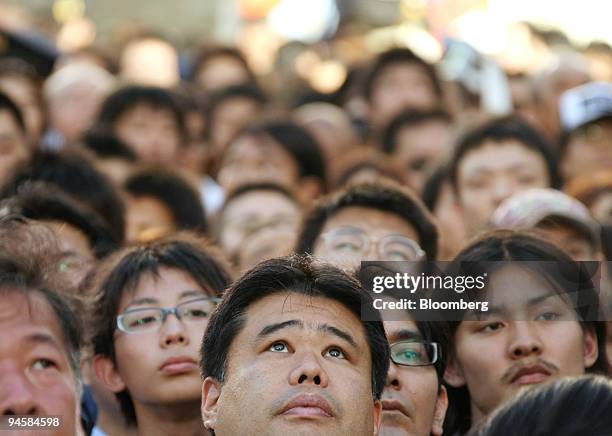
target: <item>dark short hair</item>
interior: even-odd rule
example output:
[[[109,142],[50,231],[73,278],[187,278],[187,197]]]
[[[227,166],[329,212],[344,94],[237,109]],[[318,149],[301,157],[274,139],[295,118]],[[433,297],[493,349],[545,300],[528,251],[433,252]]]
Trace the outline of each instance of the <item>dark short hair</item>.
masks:
[[[557,274],[552,274],[547,268],[537,268],[537,262],[554,263],[560,264],[560,270],[579,278],[580,290],[575,310],[581,326],[585,329],[592,329],[596,335],[599,352],[596,362],[585,372],[607,374],[609,366],[605,351],[606,347],[606,328],[601,316],[597,316],[597,320],[593,320],[593,312],[601,313],[598,294],[589,273],[560,249],[551,243],[534,235],[519,231],[507,230],[496,230],[487,233],[463,249],[447,267],[447,275],[467,274],[474,276],[486,273],[491,277],[491,273],[507,261],[517,261],[526,262],[526,268],[532,269],[534,273],[544,277],[555,286],[555,290],[560,293],[571,293],[573,289],[567,289],[565,281]],[[444,428],[452,435],[456,431],[467,431],[471,426],[471,417],[469,395],[466,387],[456,388],[448,386],[450,406]],[[451,320],[448,324],[451,339],[449,351],[454,356],[454,337],[461,322]]]
[[[326,168],[322,150],[319,144],[310,133],[295,123],[290,121],[276,120],[271,121],[266,121],[249,126],[240,132],[234,140],[239,137],[246,136],[269,136],[292,156],[296,163],[299,169],[300,177],[313,177],[319,180],[325,189],[326,183]]]
[[[0,112],[5,111],[9,112],[12,117],[17,125],[22,134],[26,135],[26,128],[24,119],[23,115],[17,105],[5,94],[0,92]]]
[[[182,232],[170,237],[125,248],[106,258],[98,267],[95,278],[91,282],[92,292],[95,296],[95,302],[92,306],[92,337],[93,353],[109,357],[114,361],[116,357],[113,338],[121,297],[136,288],[142,276],[146,274],[160,275],[160,268],[166,267],[183,271],[189,274],[202,288],[213,296],[218,296],[231,282],[228,268],[220,253],[197,235],[189,232]],[[125,390],[117,394],[123,415],[129,424],[135,424],[137,419],[129,392]]]
[[[85,148],[93,152],[98,158],[105,159],[117,158],[134,164],[138,159],[137,154],[115,135],[110,129],[100,126],[96,126],[85,133],[82,141]]]
[[[380,54],[376,59],[365,78],[364,87],[364,94],[367,100],[370,100],[373,90],[376,81],[385,69],[391,65],[402,64],[414,64],[421,68],[431,82],[432,88],[438,99],[442,99],[442,87],[436,71],[434,67],[418,56],[411,50],[407,48],[392,48]]]
[[[585,435],[602,435],[609,434],[612,427],[612,381],[603,377],[584,376],[565,378],[545,385],[522,391],[495,412],[481,425],[469,434],[473,436],[506,436],[527,434],[564,436]]]
[[[262,106],[266,104],[268,100],[266,96],[255,83],[245,83],[245,84],[233,85],[228,86],[217,91],[211,95],[206,108],[205,127],[205,132],[206,138],[210,138],[214,127],[215,112],[221,105],[230,100],[237,99],[245,99],[250,100],[259,105]]]
[[[101,107],[98,118],[99,123],[112,129],[117,121],[126,113],[138,106],[146,106],[154,109],[167,111],[171,113],[177,125],[180,138],[183,139],[186,137],[186,129],[184,115],[181,107],[173,93],[165,89],[151,86],[132,85],[128,85],[116,91],[106,98]]]
[[[511,140],[518,141],[526,147],[540,154],[544,161],[548,171],[550,186],[558,190],[562,182],[557,158],[551,145],[539,131],[530,126],[527,122],[516,116],[509,116],[489,121],[466,133],[460,138],[450,162],[450,179],[454,188],[458,189],[458,177],[459,167],[464,156],[471,151],[480,148],[486,141],[501,142]]]
[[[405,128],[416,128],[429,122],[440,122],[450,125],[452,120],[449,114],[445,111],[441,109],[429,110],[408,109],[400,113],[392,119],[383,133],[382,140],[380,144],[380,150],[391,155],[397,151],[398,143],[398,135],[401,130]]]
[[[124,183],[124,189],[133,196],[138,197],[151,196],[163,203],[171,213],[178,230],[192,230],[206,232],[206,219],[200,194],[189,183],[176,173],[160,168],[148,168],[132,174]]]
[[[371,362],[371,376],[372,394],[375,399],[379,399],[384,388],[390,358],[388,344],[381,319],[371,322],[361,321],[361,305],[371,300],[369,294],[363,290],[356,280],[333,266],[316,263],[310,256],[295,256],[273,259],[262,262],[236,281],[228,291],[209,321],[203,340],[201,352],[201,368],[203,377],[211,377],[223,383],[226,379],[229,360],[229,350],[233,341],[245,326],[248,308],[256,302],[268,296],[287,292],[329,299],[338,302],[348,309],[363,325],[365,337],[369,346]]]
[[[43,182],[32,182],[22,184],[15,196],[0,202],[0,210],[4,213],[18,214],[35,221],[43,220],[64,222],[76,228],[85,235],[94,254],[98,259],[102,258],[118,247],[121,242],[114,239],[113,235],[105,222],[98,214],[82,205],[58,188]]]
[[[32,222],[18,215],[8,215],[0,218],[0,297],[17,290],[29,299],[35,295],[40,295],[48,303],[57,319],[63,338],[71,368],[80,385],[81,349],[84,345],[84,325],[81,317],[83,302],[78,299],[76,292],[65,278],[59,273],[58,262],[60,258],[58,244],[54,234],[47,227]]]
[[[296,253],[313,253],[315,244],[327,221],[343,209],[350,207],[364,207],[396,215],[415,228],[419,237],[419,244],[426,254],[428,260],[435,260],[437,255],[438,231],[432,217],[420,200],[409,191],[397,184],[389,181],[382,182],[357,184],[330,194],[318,201],[310,212],[305,215],[296,247]]]
[[[15,195],[22,184],[31,180],[39,180],[55,185],[84,204],[90,207],[105,219],[115,240],[120,242],[124,240],[125,229],[124,206],[122,201],[111,182],[87,160],[75,154],[63,153],[44,152],[37,155],[31,163],[16,174],[3,188],[0,197],[4,198]]]

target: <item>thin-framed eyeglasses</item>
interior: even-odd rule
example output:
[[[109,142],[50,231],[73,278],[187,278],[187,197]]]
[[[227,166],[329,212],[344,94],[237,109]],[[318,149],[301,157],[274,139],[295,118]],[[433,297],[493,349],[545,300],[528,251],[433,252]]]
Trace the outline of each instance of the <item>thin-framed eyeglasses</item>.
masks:
[[[411,239],[401,235],[389,235],[379,238],[372,238],[363,230],[356,227],[348,226],[343,226],[325,233],[321,235],[326,247],[328,253],[340,258],[356,258],[363,259],[370,251],[371,244],[376,244],[379,260],[400,261],[419,261],[424,259],[426,254],[421,248],[418,243]]]
[[[155,331],[159,330],[166,320],[169,315],[173,314],[179,321],[189,323],[202,322],[208,319],[218,303],[220,302],[220,298],[214,297],[202,297],[183,302],[171,308],[140,308],[128,310],[117,316],[116,321],[117,328],[123,332],[133,334]]]
[[[390,344],[391,360],[398,365],[416,367],[433,365],[437,363],[441,355],[441,349],[439,344],[435,342],[431,342],[423,340],[404,340]]]

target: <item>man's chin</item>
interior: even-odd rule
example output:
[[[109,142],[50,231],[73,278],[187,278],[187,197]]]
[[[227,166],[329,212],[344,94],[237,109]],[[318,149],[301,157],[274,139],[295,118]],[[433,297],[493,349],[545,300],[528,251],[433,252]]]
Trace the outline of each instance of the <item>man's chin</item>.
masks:
[[[379,436],[413,436],[413,423],[407,416],[398,411],[383,411],[382,417],[382,421]]]

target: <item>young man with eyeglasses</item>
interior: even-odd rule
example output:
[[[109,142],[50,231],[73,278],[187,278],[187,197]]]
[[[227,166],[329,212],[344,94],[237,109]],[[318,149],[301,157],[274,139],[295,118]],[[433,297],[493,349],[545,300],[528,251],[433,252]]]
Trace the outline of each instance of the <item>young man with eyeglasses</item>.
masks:
[[[382,413],[381,436],[441,436],[448,403],[447,390],[442,384],[446,363],[448,340],[444,323],[420,320],[415,322],[416,314],[405,311],[395,311],[392,316],[387,312],[381,312],[386,335],[390,343],[391,361],[384,390],[382,396]],[[358,272],[358,276],[364,286],[371,282],[374,276],[384,276],[393,273],[374,267],[362,267]],[[388,290],[383,298],[390,301],[399,300],[403,297],[400,291]]]
[[[201,382],[199,368],[199,351],[202,337],[210,315],[216,306],[217,298],[230,281],[226,268],[214,250],[206,245],[194,234],[185,233],[169,238],[126,248],[102,262],[92,288],[96,294],[93,318],[94,367],[96,375],[108,389],[115,392],[128,425],[135,426],[139,435],[187,435],[206,434],[200,416]]]
[[[356,270],[362,260],[403,261],[436,260],[438,232],[430,214],[420,200],[409,191],[390,181],[380,181],[376,183],[357,184],[331,194],[321,200],[305,218],[298,240],[296,251],[300,253],[309,253],[321,259],[347,270]]]

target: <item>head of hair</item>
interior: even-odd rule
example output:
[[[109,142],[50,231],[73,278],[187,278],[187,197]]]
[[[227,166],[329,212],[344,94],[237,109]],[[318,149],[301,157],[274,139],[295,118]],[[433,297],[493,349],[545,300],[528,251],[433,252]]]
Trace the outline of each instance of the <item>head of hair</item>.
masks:
[[[305,129],[290,121],[278,120],[260,122],[250,126],[238,133],[237,137],[245,136],[268,137],[272,139],[292,156],[296,162],[300,173],[300,177],[313,177],[319,180],[324,189],[326,185],[326,169],[322,149],[312,135],[308,133]]]
[[[402,112],[392,119],[383,133],[382,140],[380,147],[382,151],[389,154],[393,154],[397,151],[398,143],[398,136],[400,131],[405,128],[414,128],[430,122],[439,122],[450,125],[452,120],[449,114],[445,111],[441,109],[431,110],[422,110],[410,109]]]
[[[369,183],[357,184],[330,194],[318,201],[309,213],[305,215],[299,235],[296,249],[296,253],[313,253],[316,241],[325,226],[326,222],[340,211],[349,207],[364,207],[396,215],[414,227],[419,237],[419,244],[426,254],[428,260],[435,260],[437,255],[438,231],[430,214],[420,200],[409,191],[396,184],[388,181],[375,183]]]
[[[180,138],[186,138],[186,129],[184,115],[181,107],[177,100],[171,91],[162,88],[151,86],[133,85],[129,85],[119,89],[106,98],[101,107],[98,118],[99,123],[111,129],[112,129],[117,121],[126,113],[139,106],[145,106],[157,110],[161,110],[169,112],[175,120]]]
[[[600,376],[583,376],[581,377],[567,377],[545,385],[522,391],[495,412],[484,422],[471,432],[470,436],[506,436],[522,434],[567,436],[582,435],[607,435],[612,427],[612,381]]]
[[[98,126],[89,130],[85,135],[82,141],[85,148],[93,152],[98,158],[105,159],[120,159],[128,162],[135,163],[138,158],[135,152],[116,136],[110,129]]]
[[[15,103],[5,94],[0,92],[0,112],[5,111],[9,112],[12,117],[23,135],[26,135],[26,128],[24,119],[23,115],[21,111]]]
[[[206,232],[206,219],[203,205],[199,193],[190,184],[177,174],[160,168],[149,168],[138,171],[130,176],[124,183],[124,190],[135,197],[151,196],[163,203],[172,214],[177,230],[192,230],[202,232]]]
[[[217,91],[211,95],[206,108],[206,119],[205,133],[208,139],[210,138],[214,127],[215,113],[218,108],[227,101],[237,99],[244,99],[249,100],[261,106],[265,105],[268,100],[266,96],[255,83],[246,83],[245,84],[233,85],[228,86]]]
[[[390,66],[400,64],[412,64],[417,66],[422,69],[431,82],[432,89],[437,97],[440,99],[442,98],[442,87],[435,68],[430,64],[418,56],[411,50],[407,48],[392,48],[378,55],[365,78],[364,85],[364,94],[367,100],[370,100],[375,83],[384,70]]]
[[[189,232],[182,232],[173,236],[142,244],[128,247],[116,252],[102,261],[91,281],[91,294],[95,295],[95,303],[91,307],[96,309],[92,315],[92,343],[94,353],[108,357],[116,362],[113,336],[120,303],[123,296],[134,291],[143,276],[149,273],[159,278],[162,268],[178,269],[189,274],[202,289],[212,296],[218,296],[231,282],[228,268],[220,253],[197,235]],[[128,423],[135,424],[137,419],[129,392],[125,390],[117,394],[123,415]]]
[[[379,399],[384,387],[389,361],[389,350],[383,326],[379,319],[372,322],[361,321],[361,305],[371,300],[369,294],[363,290],[356,280],[333,266],[316,263],[311,257],[294,255],[290,257],[273,259],[262,262],[236,281],[226,293],[222,301],[210,319],[203,340],[201,353],[202,373],[204,377],[210,376],[222,383],[226,380],[229,360],[229,350],[233,341],[246,324],[247,311],[250,306],[267,296],[289,292],[307,296],[330,299],[347,308],[363,325],[365,337],[369,347],[371,363],[371,381],[373,398]]]
[[[58,263],[60,257],[57,240],[49,228],[32,222],[18,215],[7,215],[0,218],[0,294],[3,296],[16,291],[23,294],[31,305],[33,297],[40,296],[48,303],[59,324],[71,368],[77,379],[77,386],[80,386],[81,349],[84,344],[83,332],[84,328],[83,321],[79,315],[84,307],[69,283],[59,272]]]
[[[41,182],[29,182],[23,184],[18,190],[16,195],[0,202],[0,209],[3,213],[18,214],[35,221],[58,221],[73,226],[84,234],[88,241],[92,251],[98,259],[102,258],[118,247],[120,242],[115,240],[108,226],[98,214],[81,204],[57,187]]]
[[[55,185],[81,202],[87,205],[105,219],[114,239],[119,242],[123,241],[125,232],[124,205],[113,185],[107,178],[94,168],[90,162],[78,155],[67,153],[58,154],[51,152],[45,152],[36,156],[30,165],[18,172],[2,189],[1,198],[13,196],[17,193],[19,186],[28,181],[37,180],[46,182]]]
[[[479,148],[486,142],[500,143],[511,140],[519,142],[527,148],[536,152],[542,157],[547,168],[550,187],[557,189],[561,186],[561,177],[557,159],[553,149],[543,135],[519,117],[509,116],[489,121],[468,132],[460,138],[450,162],[450,176],[452,184],[456,189],[458,185],[458,177],[459,167],[464,156],[471,151]]]
[[[448,266],[446,273],[450,275],[468,274],[472,276],[487,274],[489,278],[498,269],[511,262],[522,262],[521,267],[528,268],[535,274],[544,278],[559,295],[573,293],[579,288],[574,299],[573,307],[582,328],[595,332],[599,352],[597,359],[591,367],[585,369],[587,373],[607,374],[609,367],[605,351],[606,347],[606,333],[599,301],[599,294],[594,285],[592,278],[594,271],[588,271],[584,265],[574,261],[559,248],[549,242],[534,235],[523,232],[510,230],[495,230],[484,235],[463,249]],[[469,394],[466,387],[458,388],[448,387],[450,405],[445,425],[451,435],[456,430],[466,431],[471,427]],[[449,334],[451,339],[449,351],[452,359],[454,355],[454,337],[461,321],[448,321]],[[568,290],[567,280],[574,282],[576,286]]]

